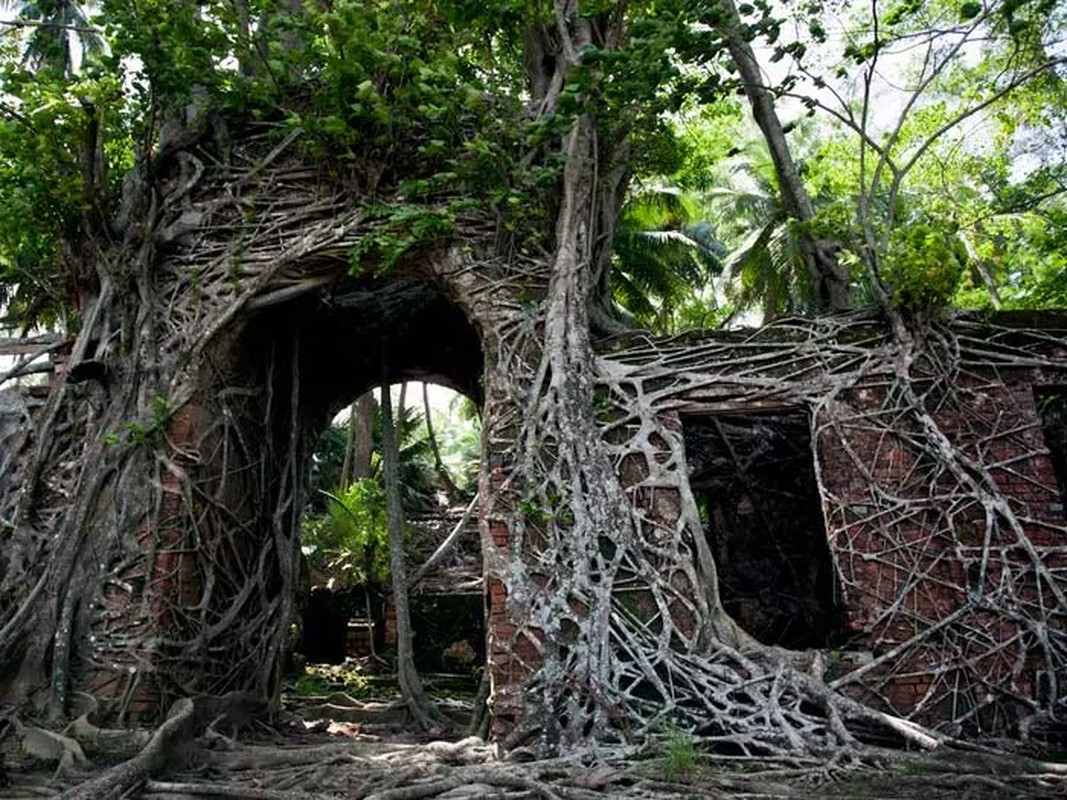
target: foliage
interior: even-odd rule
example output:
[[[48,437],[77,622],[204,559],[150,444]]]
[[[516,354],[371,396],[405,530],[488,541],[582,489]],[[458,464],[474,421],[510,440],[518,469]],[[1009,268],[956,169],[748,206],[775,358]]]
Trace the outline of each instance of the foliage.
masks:
[[[435,505],[436,480],[432,462],[431,449],[422,415],[415,407],[406,405],[402,408],[395,408],[395,419],[398,447],[398,471],[401,499],[404,508],[410,511],[425,510]],[[373,477],[380,482],[383,480],[382,437],[382,418],[379,405],[374,424],[374,450],[371,463]]]
[[[1067,204],[1061,198],[1059,203],[1020,217],[1003,219],[1000,233],[990,236],[985,246],[991,257],[998,260],[1001,266],[998,272],[1004,276],[1004,290],[1008,304],[1017,307],[1067,308]]]
[[[536,217],[533,196],[556,183],[559,163],[521,170],[517,163],[524,137],[549,134],[553,126],[543,124],[536,134],[520,124],[518,60],[506,56],[506,47],[487,51],[484,40],[449,15],[468,16],[470,9],[417,3],[339,1],[322,10],[309,9],[295,21],[306,47],[289,55],[312,92],[307,106],[287,106],[288,125],[301,128],[311,155],[359,176],[368,194],[380,186],[396,187],[396,197],[367,211],[384,222],[352,255],[355,270],[369,263],[386,270],[409,248],[450,233],[455,215],[472,203],[496,210],[510,229],[520,225],[518,214]]]
[[[802,313],[815,311],[814,287],[802,253],[802,238],[810,233],[826,237],[827,231],[806,226],[790,216],[783,204],[770,152],[754,127],[737,113],[737,105],[720,101],[716,106],[717,115],[709,116],[706,108],[689,114],[680,122],[691,154],[675,178],[699,197],[722,248],[722,273],[718,287],[719,297],[705,298],[705,308],[722,309],[712,318],[722,322],[744,315],[758,314],[764,321],[782,312]],[[795,152],[802,159],[818,146],[816,129],[808,124],[794,131]],[[818,209],[828,206],[834,196],[809,181],[809,191]]]
[[[0,51],[0,192],[8,212],[0,223],[0,302],[9,318],[23,328],[72,326],[84,296],[94,291],[96,277],[81,251],[91,237],[98,234],[116,209],[121,180],[133,162],[135,119],[140,110],[126,91],[126,72],[119,59],[107,51],[102,31],[89,19],[85,5],[65,0],[40,0],[24,3],[4,3],[5,10],[19,9],[11,30],[20,35],[6,37]]]
[[[302,525],[303,548],[312,569],[321,575],[332,577],[339,585],[387,583],[389,569],[381,449],[381,417],[379,408],[374,421],[374,448],[371,459],[372,477],[355,482],[345,489],[338,488],[347,440],[347,426],[331,425],[320,436],[312,458],[309,486],[310,495]],[[400,489],[402,502],[408,511],[426,510],[436,505],[436,479],[431,456],[431,449],[422,413],[407,405],[397,416]],[[435,428],[440,434],[442,458],[449,466],[463,489],[475,485],[480,462],[480,428],[476,416],[477,410],[458,394],[449,413],[437,421]]]
[[[388,535],[386,525],[385,497],[383,488],[373,479],[364,479],[353,483],[339,494],[328,494],[326,513],[322,516],[305,519],[302,532],[302,549],[312,570],[324,575],[330,575],[340,585],[379,585],[387,583],[389,574]]]
[[[811,309],[810,277],[800,268],[802,238],[816,234],[837,243],[855,278],[860,299],[1018,306],[1064,303],[1065,85],[1061,46],[1067,11],[1054,2],[808,3],[778,11],[763,3],[739,6],[743,37],[766,47],[772,64],[792,64],[770,87],[784,109],[798,102],[814,123],[786,125],[819,213],[814,231],[785,216],[767,159],[747,145],[736,70],[724,53],[722,8],[714,2],[637,4],[628,10],[628,37],[614,50],[587,48],[567,75],[552,114],[530,110],[524,49],[526,30],[549,19],[548,8],[504,0],[493,4],[339,1],[301,6],[276,0],[204,3],[106,0],[95,18],[71,0],[8,3],[27,24],[0,51],[0,190],[10,211],[0,223],[0,300],[23,327],[69,325],[96,282],[79,249],[110,234],[101,221],[113,216],[135,154],[150,156],[172,111],[200,92],[237,125],[269,120],[280,137],[298,128],[307,154],[353,184],[374,226],[352,254],[353,269],[387,269],[414,247],[448,238],[468,208],[495,212],[500,230],[528,252],[546,245],[563,162],[557,143],[578,113],[590,114],[601,132],[627,131],[630,170],[642,186],[622,205],[615,238],[615,297],[639,323],[666,331],[725,318],[722,293],[710,285],[724,265],[732,304],[769,313]],[[916,220],[953,232],[967,253],[964,268],[949,264],[929,290],[897,287],[894,282],[930,273],[928,267],[898,265],[904,253],[928,265],[942,250],[921,251],[919,237],[902,232]],[[736,173],[722,167],[738,151],[749,157]],[[592,17],[605,10],[594,3],[583,11]],[[86,167],[98,159],[102,175]]]
[[[353,698],[360,699],[375,696],[391,695],[395,693],[395,679],[391,676],[377,676],[364,673],[351,661],[336,665],[326,664],[309,665],[305,669],[305,673],[299,676],[293,684],[292,693],[301,696],[323,696],[339,691]]]
[[[724,100],[690,109],[678,124],[692,153],[676,179],[709,195],[721,236],[732,251],[727,262],[733,301],[742,307],[809,309],[810,281],[800,269],[796,244],[809,233],[838,247],[838,258],[851,268],[858,302],[883,302],[914,310],[915,306],[1056,304],[1064,297],[1057,280],[1063,255],[1054,233],[1063,214],[1067,176],[1063,46],[1067,20],[1062,4],[999,2],[982,3],[805,4],[782,10],[793,20],[776,20],[748,4],[740,7],[744,36],[771,48],[769,90],[792,120],[785,127],[817,214],[813,229],[799,228],[784,215],[769,161],[741,142],[752,138]],[[733,80],[712,53],[695,49],[682,54],[724,86]],[[727,174],[721,166],[740,151],[750,156],[738,174]],[[710,5],[697,12],[713,30],[722,20]],[[955,241],[908,231],[914,225],[929,225]],[[901,257],[914,258],[916,264],[902,266]]]
[[[773,167],[764,147],[757,143],[750,143],[745,153],[734,159],[734,166],[720,187],[708,193],[709,203],[715,212],[724,236],[731,246],[724,264],[726,272],[726,291],[733,305],[740,311],[759,308],[765,321],[784,311],[800,312],[813,310],[813,288],[800,250],[801,223],[789,216],[782,204]]]
[[[982,285],[996,306],[1007,273],[994,262],[989,232],[1001,226],[1005,212],[1012,216],[1043,215],[1063,202],[1065,167],[1063,145],[1064,104],[1063,61],[1051,54],[1061,48],[1067,15],[1048,3],[989,2],[964,4],[939,3],[857,7],[846,33],[845,61],[835,66],[837,104],[809,97],[810,107],[830,114],[852,145],[851,235],[843,241],[855,263],[863,265],[876,294],[883,293],[890,303],[905,308],[950,304],[964,275],[972,289]],[[895,64],[900,77],[894,82],[882,70],[885,63]],[[828,77],[810,72],[816,85],[833,89]],[[850,94],[843,81],[857,77],[858,94]],[[1017,225],[1017,236],[1030,226]]]
[[[677,107],[691,83],[670,57],[671,47],[692,47],[696,36],[686,28],[683,12],[671,2],[633,12],[634,37],[618,51],[589,48],[568,75],[553,113],[533,114],[524,105],[527,95],[523,40],[529,25],[550,21],[548,10],[521,4],[353,2],[296,5],[273,0],[197,4],[136,0],[106,0],[96,23],[107,41],[106,58],[97,59],[124,95],[119,107],[129,109],[121,131],[109,132],[102,147],[130,152],[133,141],[147,157],[170,116],[196,93],[238,124],[269,119],[281,135],[297,128],[308,155],[351,181],[367,203],[367,218],[378,222],[352,255],[353,269],[388,269],[405,251],[451,234],[457,216],[474,206],[495,212],[501,230],[529,247],[543,246],[563,164],[557,143],[578,113],[592,114],[605,130],[627,130],[633,159],[647,170],[669,170],[678,162],[677,140],[662,113]],[[49,279],[17,284],[28,295],[24,307],[46,299],[78,306],[80,290],[67,300],[54,283],[68,279],[71,266],[54,255],[86,212],[84,205],[49,202],[61,219],[48,227],[41,245],[52,257],[22,256]],[[46,181],[50,187],[76,188],[76,182],[57,176]],[[118,181],[130,166],[128,157],[110,171]],[[67,97],[60,106],[74,108]]]
[[[124,422],[119,431],[108,431],[103,438],[106,445],[113,446],[128,444],[139,447],[160,448],[164,445],[166,433],[171,419],[172,410],[166,397],[156,394],[151,400],[151,415],[148,419]]]
[[[422,415],[414,406],[405,406],[403,412],[398,412],[399,469],[402,500],[409,511],[420,510],[434,504],[435,481],[430,448]],[[309,508],[314,511],[323,510],[322,492],[335,492],[341,481],[341,474],[347,437],[347,425],[330,424],[320,436],[312,456],[309,480]],[[381,420],[380,409],[376,409],[373,432],[374,441],[371,462],[372,478],[380,483],[382,466],[381,451]]]
[[[444,411],[434,410],[434,425],[442,460],[460,491],[470,493],[477,489],[477,481],[481,465],[481,425],[478,408],[469,398],[457,393]]]
[[[318,675],[309,672],[300,675],[294,680],[289,688],[290,693],[299,697],[306,697],[323,696],[329,694],[331,690],[331,685]]]
[[[113,198],[117,196],[117,182],[132,161],[129,120],[118,77],[107,69],[92,66],[80,75],[72,76],[45,71],[32,73],[15,61],[0,64],[0,78],[5,94],[0,103],[0,192],[7,210],[0,222],[0,298],[23,327],[55,326],[77,308],[80,294],[90,289],[95,277],[73,257],[77,246],[84,241],[94,220],[113,211]],[[107,142],[99,159],[103,174],[89,168],[86,159],[98,136]]]
[[[657,764],[664,778],[669,781],[691,778],[699,767],[699,760],[695,738],[687,732],[674,726],[667,726],[662,743],[662,755],[657,759]]]
[[[335,492],[341,483],[348,434],[345,426],[330,424],[319,436],[312,455],[308,485],[308,497],[306,513],[321,514],[326,510],[327,492]]]
[[[703,218],[703,212],[695,198],[671,187],[658,187],[635,193],[622,207],[614,236],[616,269],[614,275],[616,300],[643,326],[666,333],[677,327],[676,309],[710,283],[721,270],[725,249],[716,237],[714,226]]]
[[[367,234],[350,253],[350,259],[354,270],[358,271],[362,269],[366,261],[374,261],[378,272],[385,272],[392,268],[403,254],[418,244],[430,242],[451,232],[454,227],[454,219],[450,209],[429,209],[421,206],[406,205],[369,209],[367,219],[381,218],[385,224],[380,228]]]
[[[34,73],[50,72],[62,76],[69,75],[75,71],[76,54],[80,53],[82,59],[98,56],[104,51],[104,42],[99,32],[93,28],[83,4],[66,0],[32,0],[24,3],[5,0],[0,3],[0,10],[9,11],[19,8],[14,21],[25,25],[24,45],[22,51],[21,63]]]
[[[923,221],[894,229],[884,263],[882,277],[890,291],[893,305],[910,313],[933,312],[946,307],[953,296],[967,262],[966,250],[951,227]]]

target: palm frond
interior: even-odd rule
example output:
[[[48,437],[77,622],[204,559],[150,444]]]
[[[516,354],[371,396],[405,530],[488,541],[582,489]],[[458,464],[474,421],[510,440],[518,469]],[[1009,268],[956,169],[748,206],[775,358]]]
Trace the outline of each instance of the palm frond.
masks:
[[[74,48],[75,42],[83,55],[104,53],[105,43],[102,37],[92,30],[88,17],[80,4],[69,0],[49,0],[45,2],[16,3],[5,0],[0,7],[9,12],[18,9],[17,19],[35,23],[26,37],[22,59],[23,65],[34,71],[46,68],[68,76],[74,69]]]
[[[721,188],[708,193],[709,204],[726,232],[743,231],[755,225],[762,225],[766,220],[782,218],[783,212],[778,197],[751,191],[728,188]]]
[[[744,241],[727,257],[724,277],[727,296],[739,310],[749,310],[762,303],[765,314],[777,308],[782,291],[780,286],[783,276],[782,265],[773,259],[770,244],[783,224],[776,220],[770,220],[762,226],[751,231]]]
[[[660,186],[633,194],[621,210],[614,239],[614,283],[616,300],[640,322],[653,327],[664,327],[673,307],[706,285],[722,271],[726,249],[719,240],[714,225],[707,219],[702,201],[674,187]]]
[[[658,312],[657,308],[652,304],[647,293],[637,286],[625,272],[617,272],[613,285],[616,301],[624,308],[631,313],[640,324],[648,325]]]

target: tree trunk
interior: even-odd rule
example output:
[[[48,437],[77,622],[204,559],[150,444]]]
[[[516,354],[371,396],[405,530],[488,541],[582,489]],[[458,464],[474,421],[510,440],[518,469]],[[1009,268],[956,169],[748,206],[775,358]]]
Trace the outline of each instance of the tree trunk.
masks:
[[[423,381],[423,402],[426,428],[436,471],[440,485],[449,502],[455,504],[459,496],[459,491],[442,461],[432,420],[432,411],[429,399],[428,384]]]
[[[350,405],[345,454],[342,467],[341,484],[342,489],[354,482],[371,476],[371,457],[373,450],[373,433],[375,406],[372,392],[366,392]]]
[[[368,642],[370,651],[370,656],[375,659],[378,659],[375,641],[376,637],[375,624],[375,617],[373,613],[373,607],[371,594],[368,577],[364,581],[363,589],[366,618],[368,622],[369,628]],[[369,576],[371,574],[370,569],[370,564],[366,562],[364,575]]]
[[[741,78],[743,90],[751,105],[753,116],[765,139],[773,161],[783,205],[789,216],[808,226],[815,217],[813,205],[791,154],[784,129],[776,112],[774,96],[765,86],[761,70],[751,45],[744,35],[742,22],[734,0],[718,0],[723,17],[713,25],[725,41],[732,60]],[[821,310],[847,311],[852,305],[847,270],[837,261],[833,243],[818,239],[809,229],[802,233],[801,247],[804,260],[814,285]]]
[[[395,426],[386,357],[383,346],[381,401],[383,471],[386,495],[392,593],[396,616],[397,640],[396,673],[401,695],[415,721],[424,729],[428,730],[440,723],[440,716],[425,694],[414,663],[413,650],[413,632],[411,626],[404,546],[404,518],[399,486],[397,433]]]

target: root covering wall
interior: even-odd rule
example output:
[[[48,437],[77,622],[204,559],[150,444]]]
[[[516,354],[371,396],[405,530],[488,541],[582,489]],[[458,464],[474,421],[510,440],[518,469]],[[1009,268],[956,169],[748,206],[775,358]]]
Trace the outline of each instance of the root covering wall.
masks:
[[[68,713],[73,690],[91,691],[114,718],[161,717],[176,697],[236,690],[276,697],[299,577],[297,532],[311,446],[332,411],[383,380],[434,377],[484,399],[479,521],[490,613],[491,704],[498,736],[548,752],[585,739],[624,740],[666,723],[747,753],[796,753],[849,745],[858,729],[881,726],[920,744],[932,735],[854,701],[961,730],[999,729],[1064,711],[1064,524],[1029,387],[1067,383],[1063,330],[963,319],[908,330],[867,313],[781,321],[760,330],[653,341],[639,334],[594,342],[589,315],[593,264],[607,264],[609,239],[588,228],[589,208],[609,208],[593,125],[581,119],[570,136],[552,253],[518,250],[484,207],[455,213],[451,232],[411,246],[384,277],[348,263],[353,248],[387,223],[351,199],[358,190],[304,160],[293,136],[279,143],[273,130],[230,139],[225,160],[212,151],[222,137],[196,136],[160,146],[151,187],[127,211],[120,243],[100,258],[100,292],[88,302],[69,363],[29,425],[3,425],[6,459],[0,475],[0,697]],[[716,565],[688,479],[683,416],[803,408],[811,420],[815,474],[834,567],[860,655],[787,652],[752,638],[723,608]],[[435,336],[412,335],[432,313]]]
[[[646,449],[633,497],[648,518],[667,528],[684,518],[689,490],[681,476],[671,485],[654,465],[671,462],[678,412],[703,420],[730,413],[809,413],[819,495],[833,566],[836,596],[847,620],[819,668],[830,685],[877,707],[957,733],[1009,730],[1032,715],[1052,714],[1062,701],[1051,700],[1063,679],[1064,592],[1067,545],[1063,499],[1036,402],[1044,387],[1064,381],[1067,318],[1045,317],[1042,329],[1027,329],[1028,320],[1008,314],[981,323],[961,318],[930,339],[903,382],[899,349],[876,318],[784,319],[762,329],[619,346],[608,356],[621,362],[615,371],[661,410],[663,437]]]

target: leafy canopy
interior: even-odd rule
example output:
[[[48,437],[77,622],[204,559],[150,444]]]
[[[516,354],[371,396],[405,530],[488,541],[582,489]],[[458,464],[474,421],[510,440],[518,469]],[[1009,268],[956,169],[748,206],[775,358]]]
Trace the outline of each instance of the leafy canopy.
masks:
[[[768,85],[784,115],[811,114],[810,126],[787,125],[818,213],[814,230],[784,218],[771,180],[754,187],[768,200],[757,212],[722,166],[727,156],[753,151],[737,133],[747,113],[734,99],[742,89],[726,49],[723,5],[714,1],[663,0],[628,5],[626,34],[617,49],[586,48],[559,87],[558,102],[544,110],[531,105],[528,31],[553,21],[548,3],[393,0],[296,3],[291,0],[105,0],[93,8],[66,0],[11,4],[25,24],[0,40],[0,189],[10,211],[0,223],[0,301],[23,326],[77,326],[77,310],[96,289],[95,258],[115,237],[111,227],[127,172],[159,152],[163,128],[179,108],[207,99],[238,136],[250,125],[266,126],[278,140],[299,129],[301,147],[352,188],[377,226],[352,255],[354,269],[386,269],[412,247],[452,234],[457,217],[472,208],[490,211],[520,252],[551,250],[553,210],[561,172],[559,139],[579,113],[592,117],[605,142],[626,140],[631,155],[621,167],[635,181],[615,236],[616,297],[641,322],[667,329],[722,318],[715,279],[730,284],[734,303],[773,311],[804,308],[804,278],[792,256],[802,238],[814,235],[836,243],[863,297],[938,306],[949,302],[1021,305],[1063,303],[1066,72],[1062,57],[1067,9],[1051,0],[1004,0],[867,3],[821,0],[773,8],[767,3],[739,3],[740,36],[756,44],[768,67]],[[615,4],[590,1],[580,9],[596,26]],[[685,215],[667,209],[653,186],[684,197]],[[912,231],[949,231],[955,243]],[[757,157],[746,172],[760,181]]]

